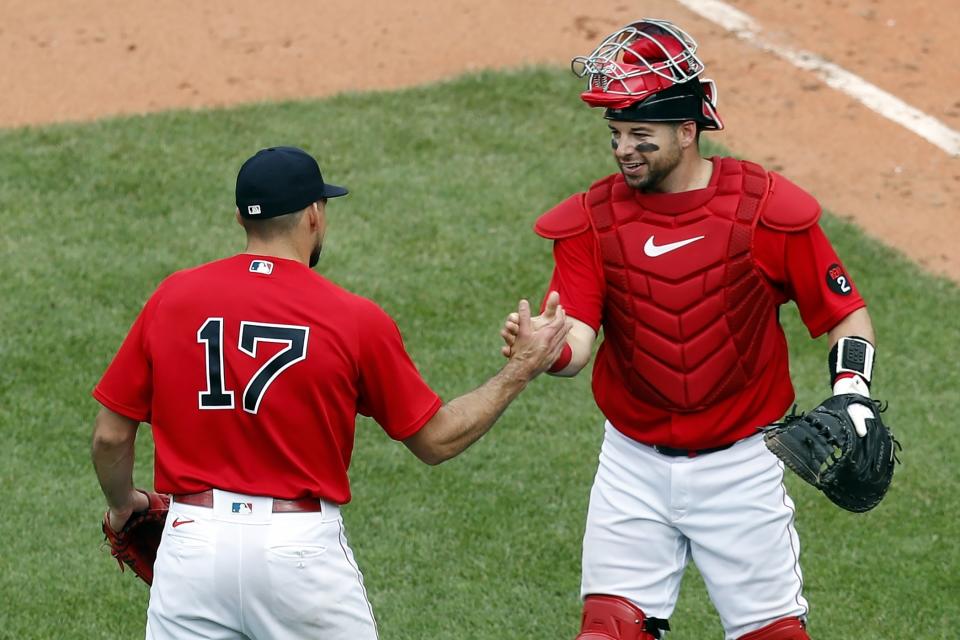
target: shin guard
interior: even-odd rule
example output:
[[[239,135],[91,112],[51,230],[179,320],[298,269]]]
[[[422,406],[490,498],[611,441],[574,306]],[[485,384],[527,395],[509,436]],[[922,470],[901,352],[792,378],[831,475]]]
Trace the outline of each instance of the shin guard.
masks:
[[[799,618],[793,617],[778,620],[770,624],[741,636],[738,640],[810,640],[810,636],[806,633],[804,624]]]
[[[625,598],[607,595],[590,595],[585,598],[582,617],[581,631],[575,640],[660,640],[662,631],[668,630],[669,626],[666,620],[647,617],[641,609]]]

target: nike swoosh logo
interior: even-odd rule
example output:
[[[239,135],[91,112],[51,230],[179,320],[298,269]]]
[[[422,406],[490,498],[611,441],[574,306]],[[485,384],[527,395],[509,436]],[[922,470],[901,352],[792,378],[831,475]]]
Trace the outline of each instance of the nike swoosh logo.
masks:
[[[175,528],[181,525],[196,522],[192,519],[181,519],[178,517],[172,522],[172,527]]]
[[[675,242],[657,246],[654,242],[654,236],[650,235],[644,246],[644,253],[650,257],[658,257],[704,238],[706,237],[703,235]]]

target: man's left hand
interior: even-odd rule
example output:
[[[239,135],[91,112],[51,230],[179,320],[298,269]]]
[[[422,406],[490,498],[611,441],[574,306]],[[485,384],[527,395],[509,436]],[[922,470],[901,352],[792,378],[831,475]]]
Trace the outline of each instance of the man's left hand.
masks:
[[[847,412],[854,425],[857,435],[862,438],[867,435],[867,419],[874,420],[878,418],[872,408],[872,403],[852,404],[847,408]],[[855,394],[870,398],[870,391],[865,381],[856,374],[838,379],[833,386],[833,392],[834,396],[846,394]]]

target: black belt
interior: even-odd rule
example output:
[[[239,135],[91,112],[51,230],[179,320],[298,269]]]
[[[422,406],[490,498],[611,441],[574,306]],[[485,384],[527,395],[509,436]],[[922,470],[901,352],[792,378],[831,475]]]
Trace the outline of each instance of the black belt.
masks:
[[[660,454],[671,457],[694,457],[724,450],[732,447],[734,443],[730,443],[722,446],[700,449],[683,449],[670,447],[659,445],[654,445],[653,448]]]

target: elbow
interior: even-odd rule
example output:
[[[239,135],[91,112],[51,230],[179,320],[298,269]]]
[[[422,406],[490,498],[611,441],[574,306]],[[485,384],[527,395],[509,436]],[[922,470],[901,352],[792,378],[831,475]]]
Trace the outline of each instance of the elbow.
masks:
[[[457,430],[459,415],[457,411],[449,405],[443,405],[439,411],[413,436],[404,441],[408,448],[419,460],[431,466],[436,466],[454,457],[464,448],[458,445]]]
[[[456,456],[456,452],[448,448],[438,444],[433,444],[430,446],[426,447],[417,454],[419,459],[426,464],[432,466],[437,466],[447,461]]]
[[[428,465],[436,466],[456,456],[462,449],[457,446],[458,438],[457,434],[461,432],[464,423],[465,417],[456,405],[447,404],[443,405],[422,430],[424,436],[422,460]]]
[[[433,466],[438,465],[456,455],[440,442],[424,433],[420,433],[404,441],[404,443],[417,459],[428,465]]]
[[[94,452],[101,451],[109,451],[132,446],[136,436],[137,422],[102,410],[97,417],[94,428],[91,447]]]
[[[123,447],[127,444],[128,440],[113,432],[97,430],[94,433],[92,440],[91,447],[94,452],[112,451]]]

